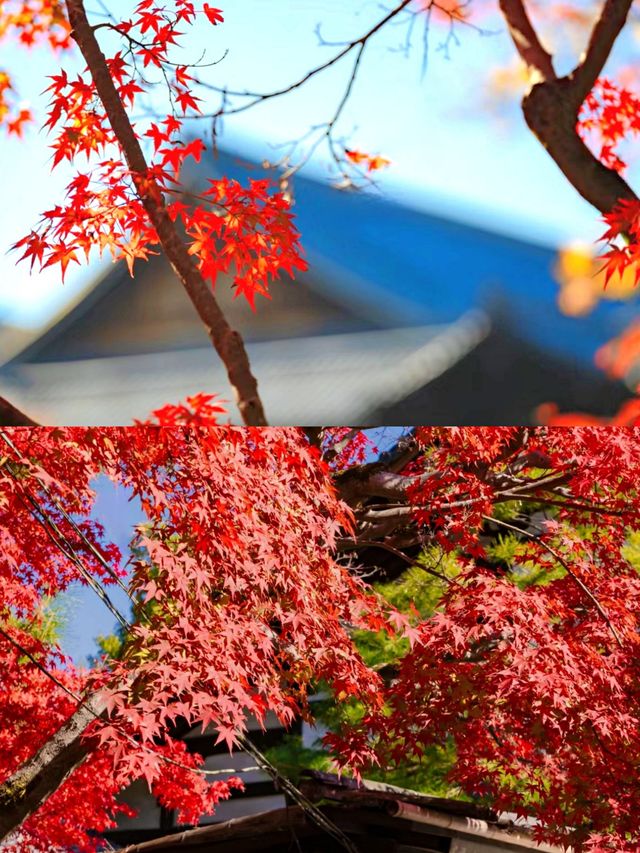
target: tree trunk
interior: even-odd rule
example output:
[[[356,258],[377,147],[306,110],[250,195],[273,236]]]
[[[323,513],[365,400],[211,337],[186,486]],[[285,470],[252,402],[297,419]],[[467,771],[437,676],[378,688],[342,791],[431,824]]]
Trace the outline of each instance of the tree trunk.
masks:
[[[102,714],[105,708],[104,698],[99,694],[93,694],[82,704],[59,730],[44,745],[40,750],[0,786],[0,842],[17,830],[26,819],[53,793],[61,786],[66,779],[88,754],[89,748],[83,736],[89,724]]]

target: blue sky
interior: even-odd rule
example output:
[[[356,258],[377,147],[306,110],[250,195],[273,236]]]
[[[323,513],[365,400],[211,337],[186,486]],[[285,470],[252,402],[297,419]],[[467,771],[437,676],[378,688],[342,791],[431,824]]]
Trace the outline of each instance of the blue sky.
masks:
[[[393,163],[380,180],[380,191],[403,202],[547,244],[557,245],[575,237],[593,241],[603,229],[597,215],[570,187],[526,128],[516,109],[507,115],[487,109],[486,69],[511,58],[513,50],[506,34],[498,25],[490,36],[460,29],[460,46],[451,45],[448,55],[438,49],[444,33],[431,31],[426,74],[420,74],[423,58],[419,31],[413,51],[406,58],[398,48],[406,36],[404,27],[390,27],[368,46],[352,98],[339,127],[352,146],[389,157]],[[207,74],[215,84],[265,90],[290,82],[337,50],[320,44],[314,29],[320,21],[325,39],[344,40],[359,34],[383,14],[383,7],[374,0],[239,0],[227,6],[220,0],[226,23],[213,29],[205,23],[189,32],[185,60],[197,59],[204,48],[210,61],[228,55]],[[64,168],[51,175],[49,141],[42,132],[32,131],[22,140],[4,140],[0,171],[3,203],[0,210],[0,315],[5,321],[34,326],[41,323],[70,297],[96,270],[73,267],[64,286],[56,269],[30,275],[27,265],[15,266],[16,254],[5,254],[11,244],[33,227],[41,212],[57,202],[71,173]],[[274,156],[273,144],[300,137],[309,127],[331,117],[349,74],[349,60],[343,61],[297,93],[227,119],[222,144],[256,156]],[[61,62],[43,48],[31,54],[11,46],[3,52],[2,64],[14,73],[22,95],[43,117],[46,103],[37,96]],[[320,176],[327,174],[322,156],[311,167]],[[78,61],[65,56],[63,65],[72,69]],[[115,14],[127,3],[109,3]]]
[[[116,626],[114,617],[97,595],[87,586],[78,583],[57,599],[56,606],[61,615],[63,628],[60,639],[62,649],[78,664],[87,665],[86,655],[95,653],[96,647],[94,641],[97,636],[113,633]],[[105,540],[117,544],[126,560],[129,554],[128,546],[133,534],[133,526],[144,520],[142,510],[138,502],[129,500],[129,496],[124,488],[116,486],[104,476],[95,481],[96,499],[93,516],[102,523],[105,529]],[[114,604],[125,617],[129,616],[129,600],[123,591],[114,586],[107,588],[108,594]]]

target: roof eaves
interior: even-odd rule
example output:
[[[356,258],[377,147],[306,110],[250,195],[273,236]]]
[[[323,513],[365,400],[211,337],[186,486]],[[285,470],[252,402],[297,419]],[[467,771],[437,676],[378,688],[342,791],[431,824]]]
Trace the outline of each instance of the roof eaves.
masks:
[[[38,353],[50,340],[83,316],[103,295],[114,287],[121,281],[126,269],[123,264],[117,263],[110,268],[104,263],[98,266],[94,275],[87,278],[85,284],[56,312],[30,334],[21,338],[16,347],[3,352],[0,368],[7,367],[18,361],[23,361]]]
[[[368,827],[375,814],[384,822],[390,819],[397,820],[424,827],[424,832],[432,829],[435,834],[494,843],[502,849],[515,851],[534,850],[544,853],[561,853],[560,848],[542,843],[536,844],[530,831],[516,827],[510,822],[489,821],[475,816],[449,813],[440,809],[430,808],[407,801],[423,796],[416,792],[397,789],[395,794],[389,791],[366,790],[366,779],[360,789],[343,789],[341,798],[337,796],[338,786],[316,782],[315,795],[320,795],[325,805],[318,807],[330,815],[332,822],[338,821],[341,811],[349,815],[349,824],[360,815]],[[122,853],[179,853],[182,849],[212,850],[219,845],[226,850],[228,841],[237,844],[243,840],[269,837],[269,850],[282,838],[284,844],[293,832],[299,838],[306,834],[316,834],[320,831],[301,806],[292,805],[287,807],[188,830],[126,847]],[[442,801],[463,806],[473,812],[473,804],[454,801]]]

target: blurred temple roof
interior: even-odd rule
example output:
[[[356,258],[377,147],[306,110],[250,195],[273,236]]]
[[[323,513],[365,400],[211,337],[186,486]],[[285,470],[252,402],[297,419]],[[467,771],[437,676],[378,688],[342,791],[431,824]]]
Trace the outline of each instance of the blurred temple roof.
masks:
[[[298,175],[293,179],[294,211],[307,259],[315,274],[321,279],[325,293],[358,305],[380,305],[385,312],[389,323],[414,325],[452,322],[470,308],[507,309],[513,332],[551,353],[592,364],[595,349],[616,335],[638,316],[634,301],[602,302],[587,316],[577,318],[564,315],[557,309],[558,286],[553,275],[558,247],[542,246],[492,231],[490,220],[479,226],[451,220],[434,212],[399,204],[379,191],[343,191],[317,180]],[[244,181],[251,177],[264,177],[263,167],[239,155],[220,151],[215,162],[215,171]],[[193,180],[202,180],[211,166],[203,161]]]
[[[627,325],[634,309],[627,303],[601,303],[588,318],[564,317],[556,307],[557,286],[552,277],[555,251],[400,205],[373,193],[341,191],[307,177],[295,176],[295,212],[310,269],[295,280],[274,282],[270,300],[262,300],[254,314],[242,299],[234,299],[229,279],[221,276],[215,293],[232,326],[243,333],[271,424],[530,423],[536,406],[554,400],[561,408],[609,414],[630,394],[623,384],[610,381],[592,367],[593,351]],[[57,315],[34,333],[3,339],[0,348],[0,393],[33,417],[52,424],[128,424],[166,403],[203,391],[232,400],[226,376],[189,301],[163,256],[138,264],[132,281],[123,263],[100,268],[95,278]],[[243,180],[264,176],[263,167],[222,151],[217,160],[200,163],[186,179],[193,186],[201,185],[208,174],[220,173]]]
[[[256,366],[266,410],[275,414],[274,424],[321,423],[340,423],[347,412],[354,423],[366,423],[381,406],[391,404],[420,389],[424,383],[446,371],[489,333],[489,321],[481,312],[469,313],[451,325],[356,332],[252,343],[247,346],[251,362]],[[164,352],[161,359],[154,353],[35,363],[18,363],[0,380],[7,397],[31,412],[42,412],[52,424],[54,416],[64,423],[103,425],[130,423],[133,417],[142,419],[168,401],[175,401],[204,388],[226,388],[225,369],[210,346]]]

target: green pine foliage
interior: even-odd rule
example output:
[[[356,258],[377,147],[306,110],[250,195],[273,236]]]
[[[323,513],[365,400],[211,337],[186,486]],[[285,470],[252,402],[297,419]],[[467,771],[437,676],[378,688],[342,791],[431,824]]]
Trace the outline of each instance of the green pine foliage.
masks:
[[[454,555],[444,553],[434,547],[426,550],[398,580],[374,584],[376,591],[394,607],[404,613],[411,614],[417,620],[433,613],[436,609],[447,583],[424,569],[430,569],[446,578],[454,578],[461,569]],[[371,767],[366,774],[367,778],[437,796],[448,797],[462,797],[461,791],[449,781],[448,774],[456,757],[453,744],[447,743],[427,749],[420,761],[410,762],[394,768]],[[300,736],[287,736],[282,743],[268,751],[268,758],[284,774],[295,782],[302,771],[307,768],[329,772],[337,770],[331,759],[322,747],[320,735],[313,747],[304,747]],[[354,635],[354,639],[365,661],[384,676],[408,650],[408,640],[390,638],[386,633],[357,631]],[[346,722],[355,722],[364,710],[358,702],[338,703],[321,690],[313,708],[319,732],[337,729]]]

